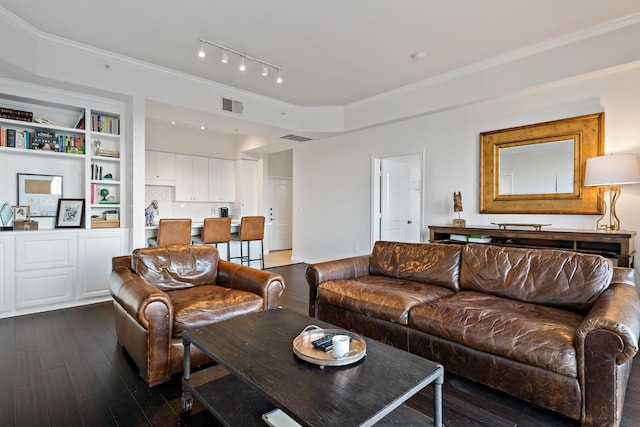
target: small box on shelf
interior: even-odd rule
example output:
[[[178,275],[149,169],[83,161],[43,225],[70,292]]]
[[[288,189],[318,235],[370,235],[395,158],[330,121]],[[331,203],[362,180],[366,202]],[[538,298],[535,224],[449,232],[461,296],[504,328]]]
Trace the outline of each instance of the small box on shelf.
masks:
[[[28,221],[14,221],[13,224],[13,229],[14,231],[23,230],[38,230],[38,222],[36,221],[30,220]]]
[[[118,220],[109,220],[91,218],[91,228],[119,228],[120,226],[120,221]]]

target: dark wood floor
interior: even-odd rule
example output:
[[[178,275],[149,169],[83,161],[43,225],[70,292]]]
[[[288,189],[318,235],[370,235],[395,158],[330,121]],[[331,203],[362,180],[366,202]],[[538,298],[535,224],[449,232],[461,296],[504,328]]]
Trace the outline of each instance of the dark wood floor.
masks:
[[[215,421],[196,401],[191,416],[180,416],[180,376],[176,375],[168,382],[150,389],[140,378],[132,362],[116,345],[111,303],[93,305],[0,320],[0,426],[205,426],[217,425]],[[576,423],[534,406],[453,375],[446,375],[444,389],[444,422],[447,427],[482,426],[576,426]],[[304,278],[305,264],[273,268],[285,277],[287,288],[280,303],[286,307],[307,315],[307,285]],[[629,427],[640,425],[640,362],[633,369],[628,389],[622,426]],[[411,399],[409,405],[430,415],[431,393],[429,388]]]

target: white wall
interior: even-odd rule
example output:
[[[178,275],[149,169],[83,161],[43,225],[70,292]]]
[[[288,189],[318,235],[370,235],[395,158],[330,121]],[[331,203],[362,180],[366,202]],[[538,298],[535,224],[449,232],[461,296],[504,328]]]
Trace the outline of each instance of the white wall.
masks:
[[[146,119],[146,129],[145,144],[147,150],[161,151],[235,160],[237,157],[237,145],[235,142],[235,136],[211,131],[185,127],[150,119]]]
[[[294,149],[294,225],[293,236],[294,259],[311,262],[356,255],[354,248],[359,247],[364,254],[371,248],[370,218],[371,192],[371,158],[394,154],[415,152],[424,147],[425,153],[423,240],[428,240],[428,225],[450,224],[454,216],[451,194],[455,191],[462,191],[464,209],[462,217],[466,219],[468,225],[488,225],[495,222],[551,223],[553,228],[595,229],[596,215],[503,215],[479,213],[479,132],[488,131],[605,111],[605,153],[640,153],[640,62],[531,88],[451,110],[355,132],[304,145]],[[640,184],[624,186],[617,207],[623,230],[640,230]],[[640,238],[635,249],[640,250]]]
[[[293,150],[286,150],[281,152],[268,155],[268,176],[275,177],[293,177]]]

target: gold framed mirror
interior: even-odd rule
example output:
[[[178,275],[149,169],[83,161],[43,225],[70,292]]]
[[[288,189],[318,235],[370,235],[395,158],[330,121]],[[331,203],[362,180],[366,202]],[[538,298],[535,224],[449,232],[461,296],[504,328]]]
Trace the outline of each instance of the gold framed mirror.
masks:
[[[602,214],[602,206],[597,194],[597,188],[583,186],[587,158],[604,155],[604,112],[537,124],[480,133],[480,213],[523,214]]]

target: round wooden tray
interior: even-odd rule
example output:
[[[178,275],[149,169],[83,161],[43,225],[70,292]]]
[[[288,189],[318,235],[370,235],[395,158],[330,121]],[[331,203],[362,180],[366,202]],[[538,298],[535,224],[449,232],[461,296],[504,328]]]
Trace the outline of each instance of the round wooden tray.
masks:
[[[293,341],[293,351],[295,355],[301,359],[310,363],[318,365],[322,368],[325,366],[343,366],[355,363],[366,356],[366,341],[360,336],[348,331],[337,329],[322,329],[315,325],[308,325]],[[333,333],[347,335],[351,337],[350,350],[347,355],[341,358],[336,359],[331,351],[327,352],[321,349],[316,349],[311,342],[322,337]]]

